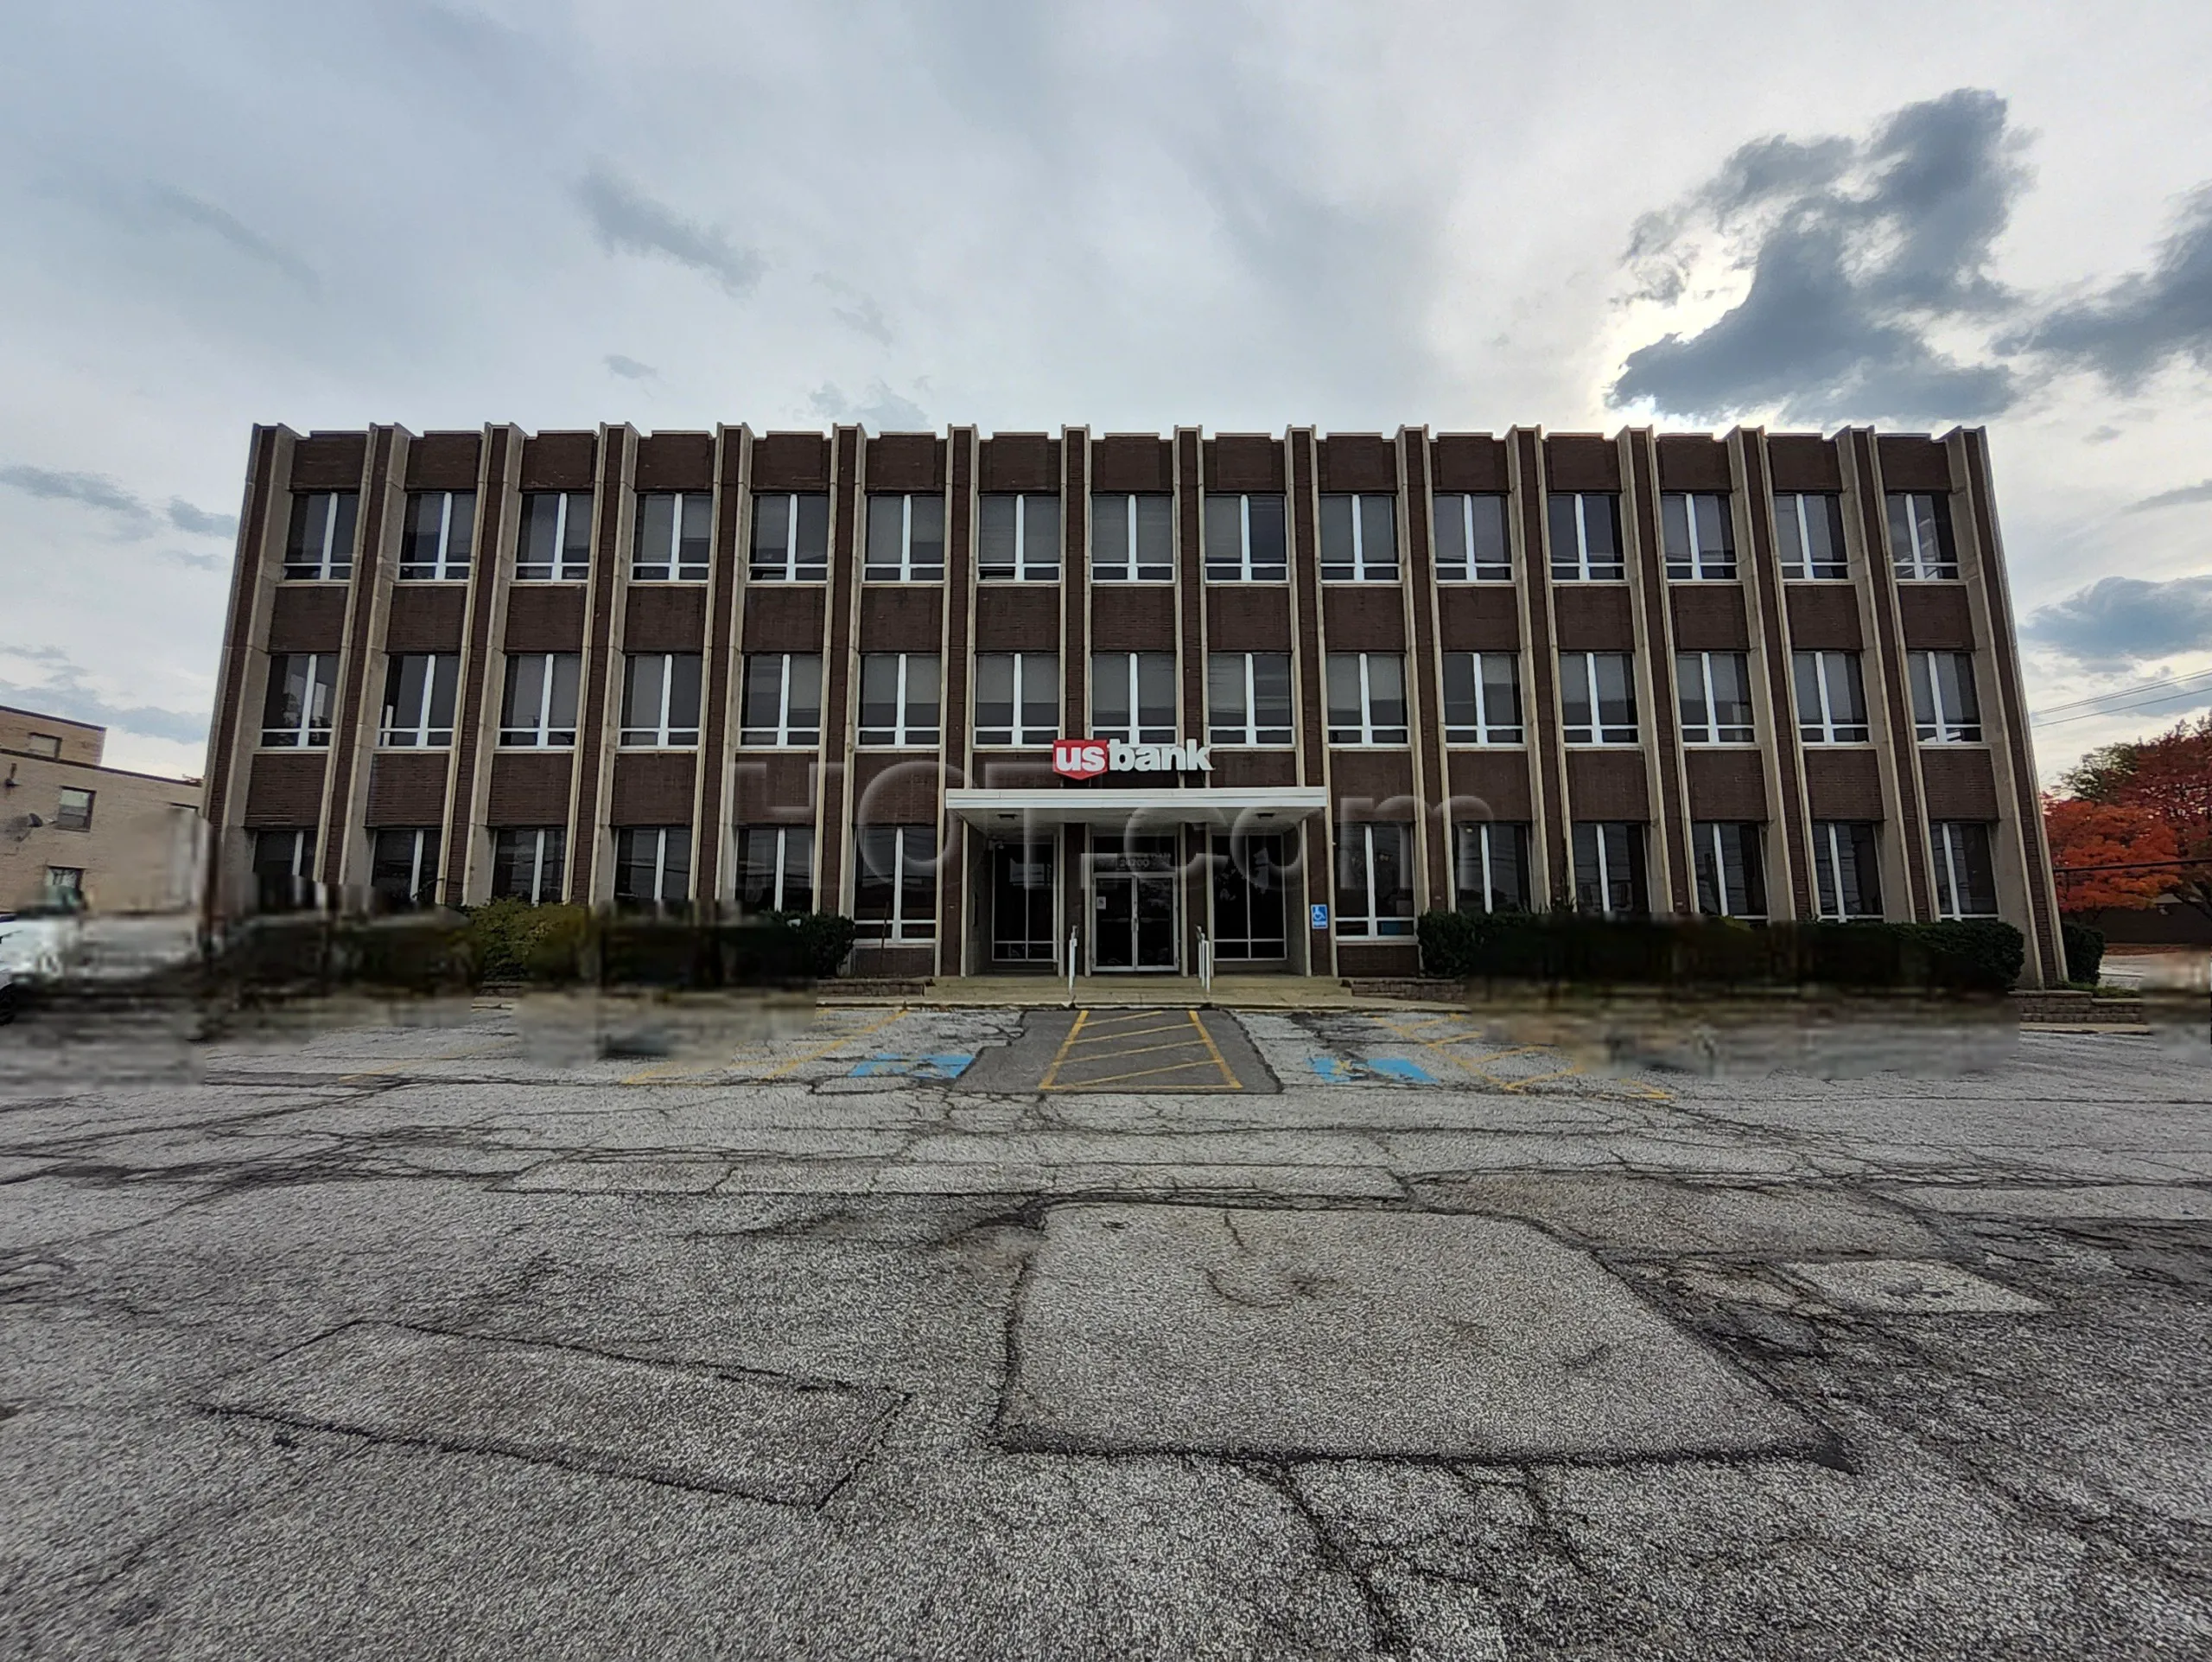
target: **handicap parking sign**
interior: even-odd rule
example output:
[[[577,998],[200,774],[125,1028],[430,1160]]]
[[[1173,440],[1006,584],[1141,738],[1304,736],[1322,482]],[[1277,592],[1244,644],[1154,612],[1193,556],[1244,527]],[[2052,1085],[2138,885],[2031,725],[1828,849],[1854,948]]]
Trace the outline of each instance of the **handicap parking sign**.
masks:
[[[1312,930],[1323,931],[1329,927],[1329,906],[1325,903],[1314,903],[1310,906]]]

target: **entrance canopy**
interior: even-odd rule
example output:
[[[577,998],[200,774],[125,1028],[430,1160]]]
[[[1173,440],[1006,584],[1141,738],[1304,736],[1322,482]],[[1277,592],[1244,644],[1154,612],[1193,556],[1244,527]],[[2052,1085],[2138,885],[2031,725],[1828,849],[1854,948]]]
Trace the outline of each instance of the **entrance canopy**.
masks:
[[[1007,790],[952,788],[944,793],[947,809],[970,825],[985,831],[1011,831],[1045,825],[1078,824],[1114,829],[1154,826],[1165,831],[1179,825],[1192,825],[1255,833],[1288,830],[1328,806],[1325,787],[1306,786],[1116,789],[1051,788]]]

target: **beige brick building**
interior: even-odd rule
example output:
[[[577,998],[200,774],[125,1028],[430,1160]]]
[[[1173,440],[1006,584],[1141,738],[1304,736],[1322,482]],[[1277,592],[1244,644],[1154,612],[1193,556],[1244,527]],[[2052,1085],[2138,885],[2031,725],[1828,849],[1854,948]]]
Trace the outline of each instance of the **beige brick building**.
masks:
[[[40,903],[56,888],[77,888],[91,910],[107,913],[162,912],[188,908],[196,898],[201,784],[104,767],[105,729],[41,713],[0,706],[0,914]]]

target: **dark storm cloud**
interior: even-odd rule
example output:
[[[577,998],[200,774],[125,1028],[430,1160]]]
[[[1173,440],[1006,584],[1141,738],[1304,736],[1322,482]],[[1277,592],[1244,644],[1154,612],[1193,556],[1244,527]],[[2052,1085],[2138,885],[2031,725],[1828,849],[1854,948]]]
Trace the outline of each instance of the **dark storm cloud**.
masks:
[[[2032,614],[2023,633],[2025,636],[2088,665],[2116,668],[2204,648],[2212,640],[2212,573],[2157,582],[2120,576],[2107,577]]]
[[[2212,186],[2202,186],[2187,196],[2172,229],[2158,246],[2148,271],[2128,274],[2089,297],[2059,305],[2031,327],[2002,342],[2007,348],[2043,353],[2056,363],[2094,372],[2122,392],[2134,391],[2152,373],[2177,359],[2212,369]]]
[[[575,193],[601,245],[610,252],[664,257],[712,277],[730,295],[741,297],[753,291],[766,266],[764,258],[755,250],[734,244],[723,230],[688,220],[603,169],[595,169],[577,183]]]
[[[19,464],[0,467],[0,482],[41,499],[73,502],[115,515],[123,535],[135,538],[149,534],[160,519],[188,534],[232,536],[237,530],[235,517],[210,513],[177,497],[161,513],[105,475],[53,470]]]
[[[226,210],[194,195],[165,185],[149,185],[146,196],[155,218],[172,220],[210,234],[237,252],[288,277],[311,296],[320,292],[320,278],[310,266]]]
[[[2169,506],[2212,500],[2212,480],[2157,494],[2128,505],[2127,512],[2139,512]]]
[[[1961,363],[1930,342],[1931,325],[2000,314],[2014,298],[1988,274],[1993,248],[2027,178],[2001,98],[1982,90],[1962,89],[1895,111],[1868,139],[1764,137],[1733,152],[1712,180],[1675,208],[1638,222],[1628,253],[1640,297],[1667,302],[1681,297],[1700,232],[1726,237],[1752,279],[1744,300],[1713,324],[1693,335],[1670,334],[1630,353],[1610,395],[1618,402],[1649,401],[1664,412],[1719,420],[1750,409],[1778,408],[1790,420],[1977,418],[2004,411],[2018,392],[2012,372],[2004,365]]]
[[[0,678],[0,702],[151,737],[189,743],[203,742],[207,735],[207,714],[182,712],[150,706],[128,706],[114,704],[85,683],[83,669],[66,653],[51,646],[29,646],[0,643],[0,656],[44,666],[42,678],[32,684]]]

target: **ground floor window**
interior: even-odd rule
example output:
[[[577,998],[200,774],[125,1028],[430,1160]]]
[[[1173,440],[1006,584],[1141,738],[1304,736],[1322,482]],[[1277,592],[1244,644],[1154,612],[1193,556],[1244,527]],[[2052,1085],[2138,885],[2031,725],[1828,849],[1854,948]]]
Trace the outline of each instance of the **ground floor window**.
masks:
[[[1410,937],[1414,930],[1411,857],[1411,827],[1404,824],[1363,823],[1340,825],[1337,843],[1337,933],[1343,938]]]
[[[1976,822],[1936,822],[1930,826],[1936,917],[1944,920],[1994,917],[1999,914],[1988,825]]]
[[[83,869],[50,866],[47,869],[45,886],[48,891],[79,896],[82,894],[84,873]]]
[[[316,837],[314,828],[265,828],[256,832],[253,861],[258,908],[266,912],[309,907],[316,904],[313,876]]]
[[[437,828],[385,828],[373,831],[370,889],[382,906],[391,909],[404,909],[435,905],[441,835]]]
[[[1641,823],[1580,821],[1573,825],[1573,873],[1576,909],[1607,916],[1646,914],[1649,910],[1645,858],[1645,828]]]
[[[1871,822],[1815,822],[1813,827],[1817,907],[1820,917],[1828,920],[1879,919],[1883,914],[1877,846],[1877,825]]]
[[[811,826],[747,826],[737,831],[737,899],[749,912],[810,912],[814,910],[814,838]]]
[[[617,830],[614,899],[619,905],[639,907],[677,906],[690,900],[691,837],[690,826],[680,826],[626,827]]]
[[[495,831],[491,895],[495,899],[518,899],[535,904],[558,903],[565,891],[565,829],[561,827],[501,828]]]
[[[1285,958],[1287,942],[1284,837],[1279,834],[1246,835],[1216,833],[1211,837],[1213,951],[1217,962],[1245,962]]]
[[[1520,823],[1491,821],[1459,825],[1455,835],[1455,904],[1461,914],[1484,914],[1505,911],[1527,911],[1529,907],[1529,825]]]
[[[856,832],[855,916],[860,939],[889,942],[933,942],[936,928],[937,838],[934,826],[861,826]]]
[[[1767,914],[1762,856],[1762,826],[1753,823],[1694,822],[1691,831],[1698,910],[1703,914],[1763,920]]]
[[[994,961],[1047,963],[1054,961],[1056,932],[1053,848],[1049,842],[1016,843],[994,843],[990,847],[991,955]]]

